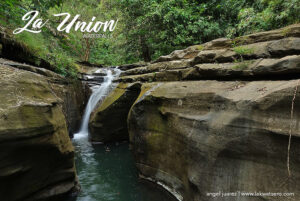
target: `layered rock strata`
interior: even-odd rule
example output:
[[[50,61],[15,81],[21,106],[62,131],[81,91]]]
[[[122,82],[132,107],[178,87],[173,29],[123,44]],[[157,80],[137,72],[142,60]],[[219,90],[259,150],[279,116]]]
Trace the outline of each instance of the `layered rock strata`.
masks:
[[[90,137],[91,141],[98,142],[111,142],[128,140],[129,138],[127,124],[127,117],[130,109],[140,92],[140,84],[136,83],[137,84],[121,84],[116,87],[105,99],[100,106],[99,106],[91,117],[89,126],[90,130]]]
[[[83,99],[80,95],[80,88],[81,84],[77,82],[74,83],[48,70],[3,59],[0,59],[0,82],[1,84],[0,103],[0,198],[4,201],[13,201],[26,200],[31,201],[50,200],[65,200],[62,196],[76,189],[78,184],[74,164],[74,150],[68,133],[75,131],[80,118],[80,109]]]
[[[300,105],[298,101],[300,90],[295,91],[300,82],[300,23],[277,30],[258,33],[234,39],[219,39],[200,45],[196,45],[183,50],[178,50],[166,56],[161,57],[156,61],[145,66],[126,67],[119,79],[120,85],[113,94],[123,94],[107,99],[103,109],[98,109],[95,114],[98,118],[92,119],[90,126],[93,131],[94,125],[101,125],[102,130],[94,130],[93,135],[95,139],[108,138],[104,131],[122,128],[117,124],[109,124],[99,117],[103,115],[112,122],[121,120],[117,115],[109,116],[109,113],[115,114],[119,111],[118,102],[130,106],[127,122],[130,142],[141,177],[148,179],[162,185],[175,195],[179,200],[190,201],[209,201],[213,200],[232,201],[250,201],[270,200],[283,201],[300,199],[299,184],[300,169],[299,150],[300,135],[299,122]],[[128,92],[126,87],[132,84],[140,87],[140,92],[132,105],[132,97],[123,99]],[[254,196],[244,196],[240,194],[245,192],[260,193],[293,193],[290,197],[261,194]],[[288,141],[290,133],[292,137],[289,161],[292,177],[288,177],[287,164]],[[231,193],[224,197],[216,197],[218,192]],[[292,119],[291,117],[292,99],[294,99]]]

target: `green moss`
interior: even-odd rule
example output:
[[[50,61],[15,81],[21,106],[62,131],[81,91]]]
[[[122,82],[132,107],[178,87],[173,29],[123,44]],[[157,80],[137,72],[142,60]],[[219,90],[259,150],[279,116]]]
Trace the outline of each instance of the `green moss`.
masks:
[[[198,45],[196,48],[197,50],[202,51],[204,48],[204,46],[202,45]]]
[[[244,45],[249,44],[249,36],[241,36],[243,37],[239,37],[232,40],[232,45],[233,49],[235,47]]]
[[[236,65],[232,67],[232,69],[239,70],[245,70],[255,61],[245,61],[241,62]]]
[[[100,107],[98,108],[97,113],[102,111],[106,109],[108,107],[113,104],[125,93],[126,89],[126,87],[129,85],[125,83],[120,83],[117,87],[117,88],[113,90],[113,91],[110,95],[106,97]]]
[[[148,82],[152,82],[156,81],[157,77],[156,79],[157,75],[155,71],[154,73],[150,74],[149,73],[148,79],[147,77]]]
[[[234,47],[233,49],[237,54],[242,55],[249,55],[254,53],[254,49],[252,48],[248,48],[244,46],[237,46],[239,47]]]
[[[20,112],[19,114],[21,119],[24,124],[25,125],[29,127],[43,127],[50,126],[46,128],[51,130],[49,131],[52,131],[53,128],[51,128],[49,120],[47,118],[46,119],[47,115],[42,115],[42,116],[39,114],[47,114],[49,108],[45,107],[26,106],[24,106],[20,108]],[[15,118],[18,119],[18,117]]]
[[[236,70],[244,70],[248,68],[248,65],[244,63],[241,63],[241,64],[233,66],[232,68]]]
[[[233,64],[234,63],[238,63],[243,62],[243,59],[241,58],[234,58]]]
[[[164,145],[162,144],[167,140],[165,135],[163,134],[166,133],[167,133],[167,127],[166,122],[162,119],[160,115],[158,115],[155,113],[149,113],[149,117],[147,117],[146,127],[150,130],[152,131],[150,135],[147,135],[147,147],[151,149],[156,149]]]
[[[281,34],[285,37],[289,36],[287,35],[293,30],[290,28],[284,28],[283,30],[282,28]]]
[[[159,133],[151,133],[151,135],[147,135],[147,142],[148,148],[156,149],[156,148],[160,147],[161,143],[165,140],[162,139],[164,138],[163,134]]]

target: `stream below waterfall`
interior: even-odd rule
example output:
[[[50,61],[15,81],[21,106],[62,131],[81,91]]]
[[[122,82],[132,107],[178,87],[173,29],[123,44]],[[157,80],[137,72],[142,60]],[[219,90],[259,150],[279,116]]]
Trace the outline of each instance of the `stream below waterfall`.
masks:
[[[129,149],[128,143],[121,143],[118,145],[114,144],[104,145],[97,145],[93,146],[79,142],[74,142],[76,153],[76,164],[77,172],[82,191],[78,196],[77,201],[168,201],[175,200],[166,192],[150,183],[142,182],[138,179],[138,174],[133,158]]]
[[[119,76],[120,72],[118,69],[110,70],[108,69],[104,78],[104,82],[99,86],[94,88],[91,96],[86,107],[80,131],[74,135],[73,143],[75,148],[75,155],[76,165],[79,182],[81,186],[81,191],[76,201],[174,201],[175,199],[168,193],[150,182],[140,181],[133,157],[129,149],[129,146],[127,142],[102,145],[93,145],[89,142],[88,135],[88,124],[90,115],[95,108],[98,102],[101,102],[113,88],[112,80]]]

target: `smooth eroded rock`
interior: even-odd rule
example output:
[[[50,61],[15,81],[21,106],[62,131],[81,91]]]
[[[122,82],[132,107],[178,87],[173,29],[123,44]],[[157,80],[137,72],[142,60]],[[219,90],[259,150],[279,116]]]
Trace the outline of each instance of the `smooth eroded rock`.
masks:
[[[66,119],[63,110],[63,99],[56,93],[57,77],[50,77],[7,65],[2,63],[0,66],[0,81],[1,85],[0,94],[0,194],[1,201],[10,201],[29,200],[27,201],[45,200],[68,193],[77,186],[76,172],[74,166],[74,150],[68,134]],[[52,87],[56,88],[55,91]]]
[[[295,88],[299,83],[298,79],[289,81],[198,81],[143,84],[141,94],[132,107],[128,119],[128,123],[130,138],[138,169],[143,176],[164,184],[181,196],[182,200],[205,201],[219,200],[226,201],[253,201],[267,200],[286,201],[286,197],[270,197],[266,196],[250,197],[229,197],[213,198],[206,193],[220,192],[292,192],[296,195],[288,199],[296,201],[300,198],[299,184],[300,174],[300,162],[299,158],[300,150],[300,132],[299,121],[300,115],[299,92],[297,92],[293,120],[289,117]],[[292,178],[288,180],[287,165],[287,151],[290,126],[292,127],[292,144],[290,152],[290,165],[292,173]]]
[[[132,105],[138,96],[140,92],[140,83],[130,84],[123,84],[121,83],[107,96],[91,117],[89,125],[90,131],[90,137],[93,142],[110,142],[128,140],[127,116]]]

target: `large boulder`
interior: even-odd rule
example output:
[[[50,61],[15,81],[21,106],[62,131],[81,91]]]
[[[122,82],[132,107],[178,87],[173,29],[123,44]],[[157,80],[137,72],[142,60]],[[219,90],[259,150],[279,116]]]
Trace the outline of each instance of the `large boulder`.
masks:
[[[131,107],[138,96],[140,92],[140,84],[136,83],[137,84],[119,84],[112,93],[107,96],[102,103],[95,111],[91,117],[89,123],[90,137],[91,141],[96,142],[110,142],[128,140],[127,116]]]
[[[298,104],[299,92],[297,92],[293,119],[290,118],[291,106],[295,88],[299,83],[298,79],[290,81],[261,81],[245,82],[199,81],[158,83],[146,84],[142,85],[142,92],[132,107],[128,119],[129,134],[137,166],[142,177],[167,186],[180,200],[188,201],[206,201],[215,200],[230,201],[267,200],[286,201],[287,197],[276,197],[260,196],[251,198],[235,196],[213,198],[209,193],[224,192],[270,192],[277,193],[291,192],[295,195],[287,199],[297,201],[300,197],[299,183],[300,175],[300,162],[299,158],[300,150],[300,129],[299,124],[300,104]],[[292,176],[289,180],[287,168],[287,154],[290,125],[292,129],[292,144],[290,152],[290,164]]]
[[[85,88],[80,80],[71,79],[67,79],[51,71],[44,68],[41,68],[25,64],[23,64],[13,61],[1,58],[0,59],[0,65],[4,65],[12,67],[20,70],[32,72],[36,74],[44,76],[45,80],[49,79],[48,80],[49,86],[52,92],[60,99],[61,99],[63,112],[66,118],[66,121],[69,134],[71,135],[80,129],[79,128],[81,121],[82,114],[84,110],[84,106],[87,99],[87,94]]]
[[[65,108],[63,102],[65,96],[63,90],[58,93],[59,87],[64,88],[68,85],[68,81],[50,71],[43,69],[38,69],[28,65],[20,64],[2,59],[0,63],[0,80],[1,86],[0,101],[0,198],[4,201],[15,201],[24,200],[29,201],[46,200],[60,198],[64,195],[76,189],[77,184],[76,173],[74,165],[74,150],[68,134],[66,119],[64,112]]]

